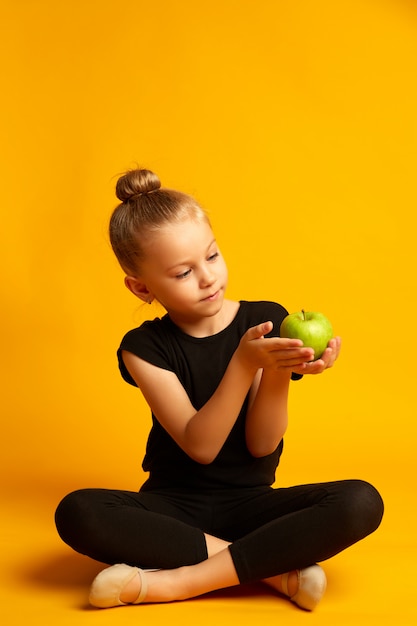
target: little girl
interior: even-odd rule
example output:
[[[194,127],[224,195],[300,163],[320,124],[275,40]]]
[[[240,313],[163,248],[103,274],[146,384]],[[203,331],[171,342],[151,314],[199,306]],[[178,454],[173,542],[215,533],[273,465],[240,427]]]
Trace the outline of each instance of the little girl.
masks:
[[[143,302],[158,301],[168,313],[125,334],[118,352],[120,373],[129,384],[139,387],[153,414],[143,467],[150,475],[138,492],[100,489],[82,489],[66,496],[56,510],[56,525],[61,538],[77,551],[109,565],[94,579],[89,602],[98,607],[182,600],[241,583],[263,581],[305,610],[313,610],[327,587],[324,571],[317,563],[326,560],[374,531],[382,520],[383,502],[373,486],[359,479],[272,489],[283,445],[283,437],[287,427],[287,400],[291,379],[322,372],[333,365],[340,351],[340,338],[332,338],[321,359],[313,362],[313,350],[298,340],[279,338],[279,327],[287,312],[279,303],[226,300],[227,269],[205,212],[192,197],[161,186],[158,177],[147,169],[130,171],[118,180],[116,192],[120,202],[110,220],[111,245],[126,275],[125,286]]]

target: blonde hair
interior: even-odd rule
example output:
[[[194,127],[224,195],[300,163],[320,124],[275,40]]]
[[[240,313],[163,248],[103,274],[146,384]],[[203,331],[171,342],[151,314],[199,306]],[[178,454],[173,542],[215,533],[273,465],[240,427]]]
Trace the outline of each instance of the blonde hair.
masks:
[[[118,179],[116,186],[116,195],[121,202],[115,209],[110,219],[109,234],[112,248],[123,270],[128,274],[135,274],[145,254],[143,244],[147,235],[172,222],[178,222],[188,218],[209,221],[208,216],[192,196],[175,190],[162,187],[158,176],[148,169],[135,169],[127,172]]]

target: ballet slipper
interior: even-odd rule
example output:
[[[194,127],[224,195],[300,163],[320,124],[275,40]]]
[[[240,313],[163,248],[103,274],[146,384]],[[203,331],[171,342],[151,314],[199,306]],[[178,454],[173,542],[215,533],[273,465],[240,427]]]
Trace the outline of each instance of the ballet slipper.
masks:
[[[291,598],[288,592],[288,583],[289,573],[282,574],[282,588],[284,593],[290,597],[291,601],[295,603],[301,608],[311,611],[315,608],[321,599],[325,592],[327,583],[325,574],[322,568],[318,565],[314,565],[304,569],[296,570],[298,579],[298,588],[296,593]]]
[[[97,575],[92,584],[89,597],[90,604],[99,608],[107,608],[130,604],[139,604],[145,599],[148,587],[145,572],[154,570],[144,570],[124,564],[116,564],[103,570]],[[141,583],[141,587],[140,592],[136,600],[131,603],[125,603],[120,600],[120,595],[125,587],[138,573]]]

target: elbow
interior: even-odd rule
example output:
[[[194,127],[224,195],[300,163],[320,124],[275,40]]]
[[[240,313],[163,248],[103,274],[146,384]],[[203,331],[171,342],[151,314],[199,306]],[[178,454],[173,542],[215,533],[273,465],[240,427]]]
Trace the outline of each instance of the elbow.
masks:
[[[218,453],[211,453],[206,450],[196,450],[187,453],[192,460],[201,465],[208,465],[212,463],[215,459]]]
[[[215,457],[211,457],[203,456],[196,459],[195,459],[197,463],[198,463],[201,465],[209,465],[214,461]]]
[[[247,442],[247,446],[248,450],[252,457],[256,458],[260,458],[268,456],[272,454],[276,451],[279,446],[281,442],[283,437],[278,440],[266,441],[257,441]]]
[[[200,441],[188,441],[186,444],[184,443],[181,447],[186,454],[194,461],[199,464],[204,465],[208,465],[213,462],[219,453],[219,449],[208,446],[206,441],[203,445]]]
[[[251,455],[255,458],[260,458],[268,456],[274,453],[277,448],[277,447],[272,448],[268,447],[252,449],[249,450],[249,451]]]
[[[202,438],[200,434],[196,435],[188,431],[187,436],[183,442],[182,448],[187,455],[195,462],[202,465],[209,465],[215,460],[220,451],[222,444],[216,441],[210,441],[208,437]]]

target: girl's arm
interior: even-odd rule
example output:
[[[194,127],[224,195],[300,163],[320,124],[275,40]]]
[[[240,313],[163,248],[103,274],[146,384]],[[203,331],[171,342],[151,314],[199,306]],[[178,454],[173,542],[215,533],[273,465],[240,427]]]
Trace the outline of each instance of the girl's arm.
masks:
[[[234,354],[216,391],[204,406],[198,411],[193,407],[182,385],[174,373],[155,366],[126,351],[122,352],[124,362],[130,374],[142,392],[151,409],[160,423],[181,448],[192,458],[201,464],[208,464],[215,459],[235,423],[247,394],[259,369],[284,368],[287,372],[312,358],[312,349],[303,348],[299,340],[263,337],[273,328],[270,321],[250,329],[246,332]]]
[[[251,389],[246,425],[246,439],[248,448],[253,456],[259,457],[271,454],[277,447],[285,433],[288,422],[288,413],[287,409],[289,386],[292,373],[284,369],[273,370],[266,369],[258,372]],[[292,371],[305,375],[322,373],[325,369],[332,367],[339,354],[341,345],[340,336],[330,340],[328,347],[320,359],[313,362],[304,363],[297,367],[294,367]]]
[[[284,435],[288,424],[288,395],[291,376],[291,372],[287,370],[265,370],[259,371],[251,389],[248,412],[246,422],[246,442],[249,450],[254,457],[261,457],[270,454],[276,449]]]

